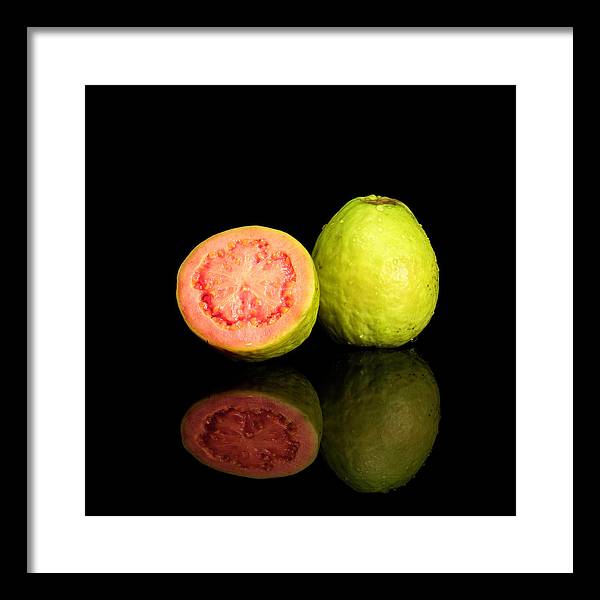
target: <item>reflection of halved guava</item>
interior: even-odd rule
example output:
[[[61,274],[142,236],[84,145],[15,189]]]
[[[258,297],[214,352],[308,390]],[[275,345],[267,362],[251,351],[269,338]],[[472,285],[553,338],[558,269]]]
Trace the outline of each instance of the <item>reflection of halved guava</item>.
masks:
[[[230,390],[212,395],[194,404],[186,413],[181,424],[181,434],[184,447],[203,464],[226,473],[254,478],[271,478],[293,475],[310,465],[317,456],[322,432],[322,416],[318,396],[309,381],[299,373],[291,369],[277,369],[269,372],[261,371],[242,384]]]
[[[335,339],[341,342],[359,346],[398,347],[416,337],[425,327],[432,317],[438,297],[438,267],[435,254],[427,236],[411,211],[403,202],[386,197],[369,196],[356,198],[346,203],[323,229],[312,252],[319,278],[321,291],[319,319]]]
[[[406,484],[417,472],[429,454],[437,435],[440,415],[439,406],[439,391],[432,372],[414,351],[397,351],[373,350],[350,353],[341,359],[322,395],[324,427],[322,451],[330,467],[348,485],[358,492],[386,492]]]
[[[215,235],[200,243],[186,258],[179,269],[177,281],[177,299],[180,310],[190,329],[209,344],[231,355],[250,361],[264,360],[281,355],[297,347],[308,337],[316,320],[319,298],[319,286],[311,256],[298,241],[286,233],[266,227],[250,226],[232,229]]]

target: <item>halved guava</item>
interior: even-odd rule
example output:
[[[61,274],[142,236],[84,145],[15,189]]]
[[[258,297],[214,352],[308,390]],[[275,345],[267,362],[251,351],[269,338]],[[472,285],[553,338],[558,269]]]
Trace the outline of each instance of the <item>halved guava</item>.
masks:
[[[359,492],[387,492],[404,485],[417,473],[430,453],[437,435],[440,416],[439,390],[431,370],[415,351],[368,350],[348,353],[338,360],[327,385],[322,392],[324,428],[322,446],[323,455],[331,468],[347,485]]]
[[[286,368],[256,374],[242,384],[232,389],[214,394],[194,404],[186,413],[181,424],[182,444],[194,457],[207,466],[230,474],[253,478],[276,478],[295,474],[309,466],[317,456],[322,433],[322,415],[318,396],[309,381],[297,371]]]
[[[286,353],[300,345],[309,335],[316,320],[319,301],[319,285],[311,256],[301,243],[285,232],[261,226],[249,226],[232,229],[215,235],[196,246],[183,262],[177,275],[177,302],[185,321],[192,331],[209,344],[228,354],[249,361],[266,360]]]
[[[415,338],[432,319],[438,296],[438,267],[434,251],[425,232],[409,208],[402,201],[373,195],[350,200],[338,211],[320,233],[312,253],[319,279],[321,292],[319,314],[319,320],[337,341],[353,345],[391,348],[400,346]]]

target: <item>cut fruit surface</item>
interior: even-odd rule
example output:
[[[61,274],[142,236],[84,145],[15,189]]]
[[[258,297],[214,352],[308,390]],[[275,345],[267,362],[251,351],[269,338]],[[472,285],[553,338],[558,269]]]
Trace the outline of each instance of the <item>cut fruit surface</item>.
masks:
[[[289,255],[282,251],[273,252],[268,242],[264,239],[243,239],[228,243],[227,248],[209,254],[193,274],[193,285],[200,293],[200,304],[205,313],[221,326],[228,327],[260,326],[273,323],[283,315],[294,303],[296,274]]]
[[[272,478],[295,474],[312,463],[318,452],[322,428],[322,418],[318,398],[310,383],[303,376],[287,368],[259,376],[234,389],[209,396],[190,407],[182,421],[181,430],[183,445],[190,453],[207,466],[232,474],[255,478]]]
[[[306,339],[315,323],[319,299],[318,279],[310,255],[300,243],[286,233],[266,227],[254,226],[232,229],[213,236],[200,244],[191,252],[180,267],[177,280],[177,299],[180,310],[188,326],[200,337],[213,346],[241,358],[249,360],[263,360],[284,354],[296,347]]]

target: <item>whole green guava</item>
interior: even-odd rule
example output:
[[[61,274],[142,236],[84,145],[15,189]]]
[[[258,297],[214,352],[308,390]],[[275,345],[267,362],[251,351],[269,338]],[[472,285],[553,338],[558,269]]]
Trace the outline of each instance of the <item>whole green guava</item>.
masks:
[[[324,427],[321,450],[329,466],[345,483],[358,492],[387,492],[404,485],[416,474],[430,453],[437,435],[440,416],[439,390],[431,370],[415,351],[369,350],[349,353],[339,359],[321,394]]]
[[[416,337],[430,321],[437,302],[439,286],[439,271],[435,253],[425,232],[409,208],[399,200],[373,195],[352,199],[338,211],[320,233],[312,253],[320,284],[319,320],[337,341],[353,345],[390,348],[401,346]]]

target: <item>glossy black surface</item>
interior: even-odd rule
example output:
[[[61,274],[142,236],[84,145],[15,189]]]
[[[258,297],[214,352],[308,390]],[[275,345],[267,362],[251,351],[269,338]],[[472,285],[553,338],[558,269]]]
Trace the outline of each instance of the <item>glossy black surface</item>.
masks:
[[[509,515],[515,513],[515,95],[514,87],[91,87],[86,88],[86,515]],[[182,446],[178,427],[186,410],[215,386],[237,379],[241,366],[209,348],[191,333],[180,316],[175,298],[176,272],[188,252],[207,236],[238,225],[260,224],[285,230],[311,249],[322,227],[346,200],[368,194],[386,195],[406,201],[428,233],[440,265],[440,295],[435,315],[426,330],[411,344],[432,369],[441,393],[441,422],[431,455],[408,486],[387,494],[359,494],[333,475],[321,456],[303,473],[284,479],[259,481],[224,475],[200,465]],[[343,351],[317,326],[305,344],[272,364],[292,365],[308,378],[318,392],[327,382],[334,357]]]

